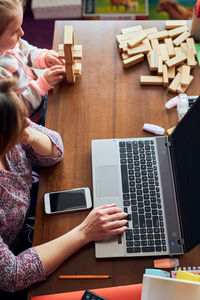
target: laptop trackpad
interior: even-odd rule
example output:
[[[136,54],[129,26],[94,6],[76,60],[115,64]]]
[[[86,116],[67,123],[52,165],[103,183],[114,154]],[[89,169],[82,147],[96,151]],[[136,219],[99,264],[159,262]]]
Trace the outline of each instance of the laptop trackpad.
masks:
[[[98,187],[97,190],[97,197],[116,197],[120,196],[119,185],[119,178],[118,167],[115,165],[104,165],[106,166],[101,166],[96,168],[96,186]]]

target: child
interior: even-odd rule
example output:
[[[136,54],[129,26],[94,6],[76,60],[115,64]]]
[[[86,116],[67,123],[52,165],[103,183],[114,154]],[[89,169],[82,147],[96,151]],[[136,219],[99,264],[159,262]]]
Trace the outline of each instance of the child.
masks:
[[[29,117],[35,122],[39,122],[43,113],[44,101],[44,97],[50,89],[52,89],[54,85],[62,80],[65,72],[62,62],[59,60],[56,52],[52,50],[40,49],[31,45],[21,38],[24,33],[21,27],[23,19],[23,10],[24,0],[0,0],[0,79],[9,78],[14,76],[18,78],[18,83],[15,90],[21,100],[25,102],[29,113]],[[49,68],[46,72],[37,79],[31,68],[31,67],[40,69]]]
[[[25,221],[30,201],[31,177],[31,161],[44,166],[50,166],[60,161],[63,156],[63,146],[59,134],[32,122],[26,116],[27,111],[24,102],[20,101],[13,89],[15,82],[7,79],[0,83],[0,193],[0,290],[12,292],[28,287],[34,283],[45,279],[51,273],[71,255],[81,247],[90,242],[103,239],[113,235],[120,234],[126,230],[126,225],[127,221],[124,219],[127,215],[119,208],[114,205],[105,205],[101,207],[93,209],[81,224],[58,238],[47,243],[30,248],[18,254],[17,256],[13,254],[15,242]]]

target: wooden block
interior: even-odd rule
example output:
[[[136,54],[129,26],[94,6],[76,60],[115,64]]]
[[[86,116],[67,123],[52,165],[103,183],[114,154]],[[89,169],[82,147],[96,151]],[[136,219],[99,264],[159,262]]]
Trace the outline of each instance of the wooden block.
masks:
[[[188,38],[191,34],[191,33],[187,31],[185,32],[184,32],[180,35],[174,40],[173,39],[173,44],[176,46],[178,46]]]
[[[162,75],[163,73],[163,65],[162,56],[160,55],[158,55],[158,75]]]
[[[148,38],[151,39],[155,39],[155,38],[159,40],[164,39],[168,37],[169,37],[168,31],[166,30],[162,31],[159,31],[159,32],[148,35]]]
[[[122,52],[124,53],[121,53],[122,60],[128,59],[129,57],[129,56],[126,52]]]
[[[172,38],[168,38],[164,40],[164,41],[166,45],[167,50],[169,57],[170,58],[174,56],[175,56],[174,46],[172,40]]]
[[[122,42],[124,42],[128,40],[130,40],[137,36],[138,32],[129,32],[131,33],[121,34],[117,35],[116,38],[118,44]]]
[[[159,39],[151,39],[151,43],[152,49],[153,50],[157,52],[157,54],[160,54],[160,46],[158,40]]]
[[[72,45],[68,44],[64,44],[64,48],[65,60],[65,64],[68,65],[72,65],[72,64],[74,61],[72,54]]]
[[[81,75],[82,65],[83,64],[79,63],[75,62],[75,64],[73,64],[73,71],[75,75]]]
[[[73,46],[72,47],[72,55],[74,59],[81,59],[82,57],[82,45],[75,45]]]
[[[196,66],[196,63],[195,56],[194,52],[192,48],[188,48],[187,51],[187,62],[188,66],[190,66],[192,68]]]
[[[176,56],[182,53],[183,53],[182,48],[180,47],[174,47],[175,55]]]
[[[175,66],[171,66],[173,67],[168,68],[168,76],[169,80],[171,80],[175,78]]]
[[[147,37],[146,33],[140,33],[142,34],[138,34],[137,37],[136,37],[133,39],[127,42],[128,47],[131,48],[132,48],[138,45]]]
[[[194,40],[193,38],[187,38],[186,41],[188,48],[194,49],[193,50],[195,55],[197,55],[197,53]]]
[[[180,83],[182,87],[187,86],[189,84],[190,74],[190,70],[191,68],[189,66],[183,65],[181,72],[181,81]]]
[[[144,45],[138,46],[134,48],[129,49],[128,47],[127,51],[128,55],[130,56],[142,53],[144,54],[149,52],[149,50],[148,46],[143,44]]]
[[[156,27],[152,27],[152,28],[143,29],[144,31],[147,35],[152,34],[158,32],[158,29]]]
[[[165,23],[165,28],[168,29],[173,29],[179,27],[186,26],[187,24],[185,20],[166,20]]]
[[[176,93],[176,91],[178,87],[180,84],[181,77],[181,73],[179,72],[178,72],[175,77],[171,83],[168,88],[168,92],[169,91],[173,93]]]
[[[146,38],[143,40],[143,44],[147,46],[150,52],[152,49],[150,42],[148,38]]]
[[[194,77],[191,75],[189,77],[189,82],[187,86],[184,86],[184,87],[179,84],[179,86],[178,86],[176,91],[179,93],[185,93],[187,89],[191,83]]]
[[[164,63],[163,66],[163,85],[164,87],[168,86],[169,81],[168,76],[168,72],[167,67]]]
[[[59,58],[60,58],[64,59],[65,58],[64,49],[64,45],[63,44],[59,44],[58,47],[58,54]]]
[[[171,30],[168,30],[169,37],[173,38],[178,36],[184,32],[189,31],[189,28],[186,26],[182,26]]]
[[[72,66],[66,65],[65,66],[66,74],[66,78],[67,82],[72,83],[76,82],[75,81],[75,76],[73,72],[73,66],[71,65]]]
[[[180,44],[181,48],[182,48],[182,52],[187,56],[187,52],[188,46],[186,42],[184,42]]]
[[[180,72],[181,74],[183,66],[188,66],[186,63],[182,65],[177,68],[177,72]]]
[[[156,51],[150,51],[147,56],[148,58],[149,67],[150,71],[153,71],[158,70],[158,55]]]
[[[142,54],[137,54],[139,55],[132,56],[124,60],[123,61],[123,67],[126,68],[131,67],[131,66],[136,64],[144,60],[144,55]]]
[[[165,61],[165,63],[166,63],[168,67],[170,67],[178,65],[182,63],[187,59],[186,55],[182,53],[183,54],[180,54],[174,57],[169,59],[170,60]]]
[[[121,34],[123,34],[135,32],[141,30],[142,30],[142,26],[140,25],[136,26],[135,26],[124,28],[121,29]]]
[[[73,26],[71,25],[65,25],[64,28],[64,44],[71,45],[71,47],[74,43],[74,37]]]
[[[120,53],[125,52],[126,52],[128,47],[127,46],[127,42],[123,42],[119,44],[118,47]]]
[[[161,76],[153,76],[149,75],[151,76],[142,75],[141,77],[140,75],[140,81],[141,85],[162,85],[163,83],[163,77]]]
[[[165,45],[164,43],[159,45],[160,47],[160,55],[162,56],[162,60],[165,61],[169,60],[169,56],[167,50],[166,44]]]

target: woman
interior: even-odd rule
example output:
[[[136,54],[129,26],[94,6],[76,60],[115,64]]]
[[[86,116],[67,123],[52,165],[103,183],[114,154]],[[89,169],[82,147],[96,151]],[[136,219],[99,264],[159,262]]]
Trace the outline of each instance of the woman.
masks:
[[[26,117],[28,113],[24,103],[18,97],[13,90],[16,83],[13,79],[0,82],[0,290],[12,292],[25,288],[36,282],[43,280],[74,252],[89,242],[104,239],[111,236],[123,233],[126,229],[126,214],[119,208],[114,205],[106,205],[93,209],[83,222],[77,227],[56,239],[44,244],[27,249],[23,252],[15,256],[12,250],[15,242],[25,221],[30,202],[31,176],[32,171],[30,161],[43,166],[50,166],[60,161],[63,156],[63,146],[59,134],[55,132],[33,123]]]

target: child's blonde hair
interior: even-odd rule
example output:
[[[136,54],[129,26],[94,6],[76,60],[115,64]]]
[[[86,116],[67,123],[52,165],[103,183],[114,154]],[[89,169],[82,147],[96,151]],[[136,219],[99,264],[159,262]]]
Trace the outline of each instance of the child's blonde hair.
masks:
[[[0,0],[0,36],[5,31],[12,18],[18,15],[18,10],[20,5],[23,8],[25,5],[25,0]]]

